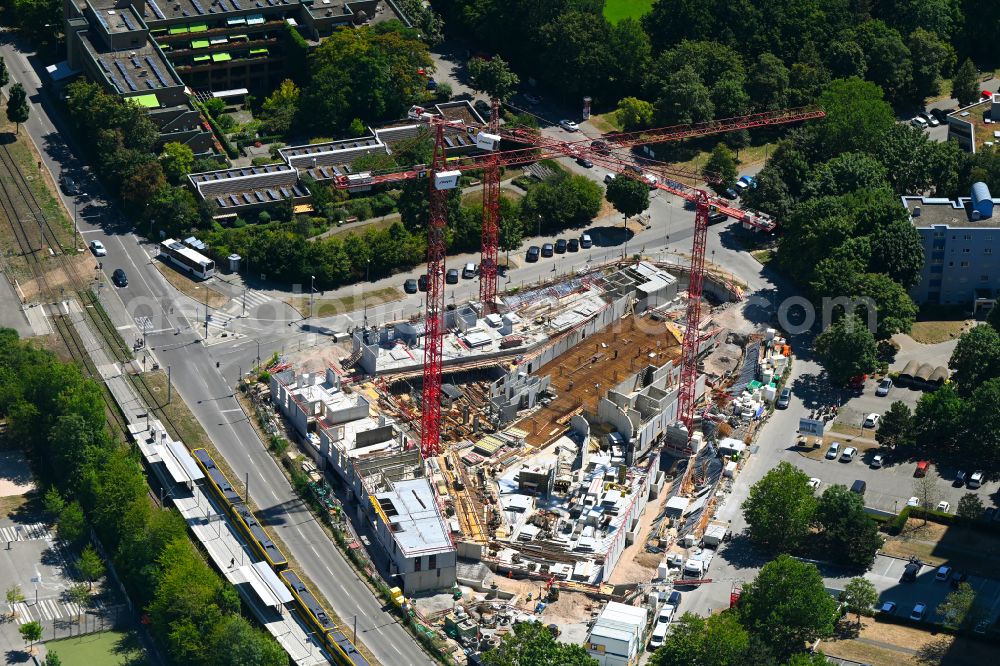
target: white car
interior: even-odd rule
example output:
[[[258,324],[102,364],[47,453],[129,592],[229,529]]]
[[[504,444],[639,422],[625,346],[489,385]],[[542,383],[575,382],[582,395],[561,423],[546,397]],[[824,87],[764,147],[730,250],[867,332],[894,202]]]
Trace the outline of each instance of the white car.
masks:
[[[827,452],[825,456],[828,459],[836,459],[838,456],[840,446],[839,442],[833,442]]]
[[[879,469],[883,467],[884,461],[884,457],[881,455],[875,455],[872,460],[871,468],[875,469]]]
[[[980,471],[976,471],[968,477],[967,483],[967,487],[971,489],[976,489],[981,487],[983,480],[984,474]]]
[[[937,511],[946,513],[950,511],[950,502],[942,500],[938,504],[936,508]]]
[[[907,501],[906,506],[911,507],[920,507],[920,502],[917,496],[913,496]]]
[[[852,462],[854,458],[858,451],[856,447],[846,447],[840,457],[841,462]]]
[[[878,425],[880,418],[880,414],[872,413],[867,415],[863,424],[863,428],[874,428]]]
[[[559,125],[565,130],[571,132],[575,132],[579,130],[577,123],[570,120],[564,119],[559,121]]]
[[[929,114],[925,114],[925,118],[930,127],[936,127],[940,125],[940,122],[934,116]]]
[[[912,118],[910,122],[914,126],[921,129],[927,129],[928,125],[927,121],[921,117],[917,116]]]
[[[807,484],[811,489],[816,490],[821,484],[821,479],[816,477],[811,477],[807,483]]]
[[[94,256],[101,257],[106,256],[107,252],[105,247],[101,241],[95,240],[90,242],[90,248]]]

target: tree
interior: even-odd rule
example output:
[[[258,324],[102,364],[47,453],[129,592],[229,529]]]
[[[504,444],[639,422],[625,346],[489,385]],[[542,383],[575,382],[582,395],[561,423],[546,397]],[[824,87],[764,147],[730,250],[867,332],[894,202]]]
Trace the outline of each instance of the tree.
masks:
[[[964,627],[975,603],[976,593],[968,582],[960,582],[957,589],[948,594],[943,602],[938,605],[936,610],[946,626],[956,629]]]
[[[625,97],[619,101],[615,114],[617,121],[625,131],[634,131],[644,129],[650,127],[653,121],[654,107],[650,103],[634,97]]]
[[[868,614],[878,601],[879,595],[873,583],[862,577],[856,577],[847,582],[839,598],[841,602],[845,604],[847,612],[854,613],[857,618],[857,624],[861,626],[861,618],[863,614]]]
[[[611,27],[606,48],[607,53],[615,55],[606,62],[609,88],[620,93],[632,93],[638,91],[642,83],[643,77],[649,68],[651,57],[650,39],[637,20],[628,17],[619,21]]]
[[[146,207],[151,201],[159,190],[168,186],[163,170],[157,161],[151,159],[138,164],[128,172],[122,172],[121,194],[127,206],[136,213],[140,214],[146,211]]]
[[[181,184],[183,180],[191,171],[194,164],[194,153],[188,145],[175,142],[167,142],[159,156],[159,161],[164,174],[171,183],[176,185]]]
[[[515,625],[512,632],[505,634],[498,645],[482,654],[482,663],[486,666],[598,666],[598,661],[589,656],[584,646],[558,642],[547,627],[538,622],[528,622]]]
[[[290,79],[285,79],[263,102],[259,115],[264,129],[268,134],[287,135],[292,128],[295,119],[299,112],[299,102],[302,90]]]
[[[100,578],[104,573],[104,565],[100,557],[89,543],[83,550],[77,563],[77,567],[82,577],[88,582],[89,588],[92,588],[93,582]]]
[[[864,153],[846,152],[835,157],[816,168],[807,187],[807,192],[812,196],[842,195],[852,193],[864,187],[878,188],[888,186],[888,175],[885,167],[874,158]]]
[[[718,143],[713,149],[702,171],[703,176],[719,190],[723,191],[734,186],[738,176],[736,159],[731,150],[723,143]]]
[[[42,636],[42,625],[37,621],[30,621],[20,626],[19,631],[22,638],[26,643],[30,643],[29,651],[33,649],[34,642],[40,640]]]
[[[820,651],[815,652],[801,652],[790,656],[785,666],[828,666],[830,662],[826,655]]]
[[[85,536],[87,528],[86,523],[82,509],[78,502],[75,500],[67,504],[59,516],[57,524],[57,534],[60,539],[70,544],[78,543]]]
[[[30,113],[30,109],[23,85],[18,82],[13,84],[8,91],[8,101],[6,109],[8,121],[16,124],[16,133],[19,133],[19,125],[27,121]]]
[[[742,506],[744,517],[748,524],[751,538],[759,544],[773,552],[788,552],[796,550],[808,534],[816,507],[816,499],[808,483],[809,477],[803,472],[789,463],[782,461],[751,487],[749,494]]]
[[[984,469],[991,473],[1000,470],[1000,409],[996,409],[1000,402],[1000,378],[993,378],[978,386],[965,402],[963,421],[966,425],[960,436],[958,451],[964,463],[973,466]]]
[[[425,3],[420,0],[401,0],[400,5],[402,10],[412,22],[415,28],[419,29],[422,39],[432,46],[439,44],[444,38],[444,21],[431,7],[429,3]]]
[[[485,94],[491,98],[497,98],[503,103],[515,94],[520,83],[520,79],[510,68],[507,62],[498,55],[489,60],[481,58],[473,58],[468,62],[467,67],[473,89]]]
[[[619,213],[625,217],[626,223],[629,218],[640,214],[649,207],[649,188],[647,184],[636,179],[621,175],[617,175],[607,186],[605,197]]]
[[[43,505],[46,512],[53,516],[58,517],[64,508],[66,503],[55,486],[50,486],[43,497]]]
[[[953,452],[962,430],[964,404],[955,389],[955,385],[949,382],[934,391],[922,395],[917,404],[913,421],[918,445],[928,450],[932,449],[943,452]]]
[[[863,273],[854,282],[852,296],[870,300],[875,305],[876,323],[875,336],[880,340],[884,340],[899,332],[909,332],[917,313],[917,308],[912,299],[903,287],[886,274],[880,273]],[[868,314],[869,305],[864,305],[859,308],[858,315]]]
[[[948,366],[953,371],[952,379],[955,383],[960,396],[967,397],[982,383],[1000,375],[1000,334],[993,327],[986,325],[979,325],[961,335],[953,351]]]
[[[815,134],[821,159],[850,151],[863,151],[872,145],[879,136],[896,122],[892,107],[883,100],[883,92],[876,84],[854,77],[832,81],[820,97],[819,104],[827,114],[822,120],[810,126],[810,131]]]
[[[399,117],[425,91],[426,79],[418,70],[433,71],[433,64],[425,44],[411,32],[397,30],[383,23],[381,27],[363,26],[355,29],[336,31],[310,53],[311,82],[301,91],[299,106],[310,111],[304,120],[318,130],[329,132],[331,128],[344,128],[356,118],[373,121]]]
[[[62,662],[57,653],[52,651],[48,651],[45,659],[42,663],[42,666],[62,666]]]
[[[70,601],[79,607],[81,616],[90,601],[90,588],[85,584],[80,583],[71,586],[67,591],[67,596]]]
[[[830,553],[833,560],[854,568],[866,568],[870,566],[883,542],[878,533],[878,526],[866,513],[861,496],[848,490],[845,486],[837,484],[827,488],[819,499],[815,515],[816,523],[823,529],[822,536],[825,546],[825,552]]]
[[[757,635],[782,658],[802,650],[804,644],[830,635],[833,631],[837,616],[837,603],[826,591],[823,579],[815,565],[799,561],[784,553],[765,565],[754,580],[742,590],[738,609],[742,624],[753,634]]]
[[[951,73],[955,66],[956,57],[954,48],[936,34],[918,26],[910,35],[908,39],[908,46],[913,62],[913,78],[914,96],[918,101],[938,95],[940,91],[942,73]]]
[[[736,613],[721,613],[704,618],[692,613],[686,613],[674,622],[661,647],[652,654],[650,661],[651,666],[674,666],[678,664],[684,664],[688,666],[738,666],[744,663],[752,663],[745,660],[750,646],[750,637],[746,630],[741,626]]]
[[[927,475],[914,479],[913,488],[914,496],[918,498],[919,505],[925,512],[934,510],[939,499],[940,495],[934,479]],[[927,522],[926,513],[924,515],[924,525]]]
[[[959,500],[956,511],[956,516],[963,520],[971,523],[979,520],[983,515],[984,507],[982,502],[976,494],[972,493],[966,493]]]
[[[913,415],[909,407],[903,401],[894,401],[883,415],[875,434],[876,441],[882,446],[890,449],[911,447],[915,442],[915,427]]]
[[[975,65],[971,59],[966,58],[955,72],[952,81],[952,94],[958,101],[960,107],[966,106],[971,104],[977,100],[979,96],[979,88],[978,71]]]
[[[925,260],[922,238],[914,226],[907,221],[898,220],[877,230],[871,237],[871,256],[868,268],[874,273],[884,273],[905,289],[912,288],[919,279]]]
[[[210,645],[211,663],[218,666],[244,666],[250,664],[257,666],[285,666],[288,661],[288,655],[281,646],[267,634],[254,628],[247,619],[237,615],[229,615],[217,626],[211,628],[209,639]]]
[[[867,65],[866,78],[881,87],[890,101],[901,101],[911,92],[913,70],[910,52],[898,31],[889,27],[879,19],[862,23],[855,31],[855,39],[865,53]]]
[[[16,618],[15,604],[24,603],[25,597],[19,585],[14,584],[7,588],[6,593],[6,602],[9,608],[12,620]]]
[[[771,53],[762,53],[751,69],[748,88],[751,92],[751,98],[757,106],[765,110],[777,110],[785,107],[787,102],[789,83],[789,73],[781,59]]]
[[[865,324],[854,313],[843,317],[816,337],[815,348],[823,363],[833,385],[843,386],[853,377],[873,372],[878,366],[877,348],[874,336]]]
[[[665,86],[658,91],[658,96],[654,105],[657,122],[664,125],[700,123],[712,119],[715,111],[709,90],[701,81],[696,71],[689,65],[685,65],[672,74],[667,81]]]
[[[5,63],[4,59],[0,56],[0,88],[6,86],[9,82],[9,72]]]

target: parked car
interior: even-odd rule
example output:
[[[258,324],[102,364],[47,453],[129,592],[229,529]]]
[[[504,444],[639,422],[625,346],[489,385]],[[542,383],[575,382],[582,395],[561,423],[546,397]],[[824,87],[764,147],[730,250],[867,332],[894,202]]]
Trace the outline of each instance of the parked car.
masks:
[[[105,247],[102,242],[98,240],[95,240],[90,242],[90,248],[94,256],[101,257],[106,256],[107,252]]]
[[[605,140],[598,139],[591,142],[591,148],[600,154],[606,155],[610,153],[610,148],[609,144]]]
[[[955,478],[953,481],[953,486],[959,487],[965,484],[967,476],[966,472],[960,470],[956,472]]]
[[[459,271],[453,268],[447,270],[446,277],[446,283],[451,284],[457,284],[459,281]]]
[[[590,160],[584,157],[580,157],[576,159],[577,163],[585,168],[592,168],[593,164]]]
[[[782,389],[782,390],[776,402],[775,406],[779,409],[787,409],[790,403],[791,393],[790,388],[786,387]]]
[[[932,109],[930,113],[942,123],[946,123],[948,115],[956,109],[944,109],[936,108]]]
[[[477,268],[475,263],[470,262],[465,265],[461,276],[465,279],[471,279],[475,277],[477,273]]]
[[[983,481],[984,475],[982,471],[975,471],[968,477],[967,484],[968,489],[977,489],[981,487]]]
[[[75,180],[71,176],[63,175],[59,178],[64,192],[68,195],[76,195],[80,194],[80,189]]]
[[[969,577],[968,571],[955,571],[952,575],[950,581],[951,587],[957,589],[962,582],[966,582]]]
[[[910,619],[915,621],[919,621],[923,619],[926,613],[926,607],[927,609],[926,603],[920,602],[914,605],[913,610],[910,615]]]
[[[428,279],[426,274],[418,276],[418,287],[419,291],[424,292],[428,291]]]
[[[950,511],[950,502],[943,500],[938,503],[936,509],[937,511],[946,513]]]
[[[836,459],[838,456],[840,444],[839,442],[833,442],[825,455],[826,459]]]
[[[939,120],[932,115],[924,114],[925,119],[930,127],[936,127],[941,124]]]
[[[579,240],[574,238],[568,240],[567,247],[568,252],[579,252]]]
[[[544,257],[552,257],[554,253],[554,245],[551,243],[546,243],[542,245],[541,255]]]
[[[731,200],[737,199],[739,195],[738,195],[737,191],[732,188],[728,188],[720,194],[725,198]]]
[[[559,125],[565,130],[571,132],[577,132],[579,128],[576,122],[567,119],[559,120]]]
[[[921,117],[915,116],[910,121],[912,125],[920,129],[926,129],[928,126],[928,122]]]
[[[911,496],[907,501],[906,506],[911,507],[919,507],[920,503],[919,498],[915,496]]]
[[[407,279],[404,283],[404,289],[405,293],[410,294],[417,293],[418,289],[418,284],[416,279]]]
[[[492,110],[490,104],[484,100],[476,100],[474,107],[483,119],[489,120],[491,118]]]
[[[891,378],[885,377],[880,383],[877,388],[875,392],[876,396],[882,397],[887,396],[890,390],[893,386],[893,382]]]
[[[948,580],[952,572],[952,568],[945,565],[941,565],[937,570],[935,577],[935,581],[942,582]]]
[[[526,262],[536,262],[539,260],[540,252],[540,248],[537,246],[530,246],[526,253]]]
[[[555,252],[563,255],[566,251],[568,243],[566,239],[557,239],[555,246]]]
[[[840,458],[840,462],[852,462],[858,450],[854,446],[850,446],[845,448]]]
[[[821,479],[817,477],[811,477],[807,483],[810,488],[814,490],[818,489],[821,484]]]
[[[682,597],[682,593],[676,590],[672,590],[668,598],[667,603],[675,607],[675,608],[679,607]]]
[[[913,558],[904,566],[904,570],[901,579],[902,582],[914,582],[922,567],[922,563],[918,559]]]
[[[127,277],[123,269],[119,268],[113,272],[112,277],[112,281],[117,287],[122,288],[127,287],[128,283]]]
[[[850,491],[856,494],[863,496],[866,491],[866,482],[863,480],[855,480],[851,486]]]
[[[728,215],[718,211],[716,211],[709,214],[708,221],[709,225],[717,224],[725,221],[728,219]]]
[[[610,184],[615,179],[615,175],[610,173],[605,175],[604,179],[604,183],[606,184]]]
[[[896,602],[892,601],[885,601],[878,610],[884,614],[891,615],[895,614],[897,607]]]
[[[878,454],[873,457],[871,464],[871,468],[875,469],[879,469],[883,467],[884,463],[884,459],[883,455]]]
[[[580,236],[580,247],[583,249],[587,249],[592,247],[593,243],[591,236],[585,233]]]
[[[863,428],[873,428],[877,427],[880,419],[880,414],[872,413],[868,414],[863,423]]]
[[[929,462],[925,460],[920,460],[917,464],[915,469],[914,476],[919,478],[925,476],[929,468]]]
[[[986,90],[982,90],[981,93],[981,98],[985,100],[991,98],[993,94],[991,91]]]

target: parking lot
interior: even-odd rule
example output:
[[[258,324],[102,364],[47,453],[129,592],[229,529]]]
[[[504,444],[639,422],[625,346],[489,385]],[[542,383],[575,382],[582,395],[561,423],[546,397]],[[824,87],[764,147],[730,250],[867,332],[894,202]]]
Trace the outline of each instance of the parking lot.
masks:
[[[879,555],[871,569],[865,577],[873,583],[879,592],[880,605],[889,600],[897,604],[895,615],[908,617],[917,603],[927,604],[927,614],[925,618],[930,621],[940,621],[935,609],[953,589],[950,580],[942,581],[936,580],[938,568],[924,565],[921,569],[915,582],[900,582],[906,560]],[[990,619],[995,620],[1000,612],[1000,581],[976,576],[969,576],[967,581],[977,593],[977,602],[984,610],[989,612]]]

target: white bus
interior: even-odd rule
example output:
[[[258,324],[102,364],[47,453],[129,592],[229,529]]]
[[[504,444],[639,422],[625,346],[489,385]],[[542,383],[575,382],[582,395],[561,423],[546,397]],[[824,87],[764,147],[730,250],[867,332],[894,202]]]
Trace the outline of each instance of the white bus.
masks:
[[[214,262],[198,252],[186,246],[180,241],[173,239],[167,239],[160,243],[160,254],[171,261],[179,268],[193,277],[200,279],[207,279],[215,274],[215,266]]]

